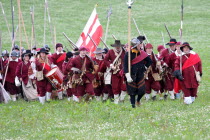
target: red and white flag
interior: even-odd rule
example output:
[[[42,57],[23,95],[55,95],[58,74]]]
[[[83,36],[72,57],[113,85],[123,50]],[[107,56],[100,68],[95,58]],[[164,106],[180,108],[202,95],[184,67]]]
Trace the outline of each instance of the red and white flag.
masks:
[[[91,56],[92,54],[96,49],[96,48],[93,43],[90,39],[88,35],[87,36],[88,32],[92,38],[95,42],[97,46],[99,45],[100,41],[100,37],[104,36],[103,35],[103,29],[98,18],[98,15],[96,11],[96,9],[95,7],[87,23],[86,24],[84,29],[83,30],[83,31],[80,36],[76,44],[79,47],[83,46],[89,49],[90,51]]]

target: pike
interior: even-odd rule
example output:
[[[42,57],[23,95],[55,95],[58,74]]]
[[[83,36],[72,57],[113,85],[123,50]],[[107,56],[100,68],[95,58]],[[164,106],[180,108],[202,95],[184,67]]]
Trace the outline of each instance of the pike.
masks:
[[[148,44],[149,42],[149,41],[145,33],[144,34],[144,30],[142,30],[143,34],[144,35],[147,42]]]
[[[14,11],[13,0],[11,0],[11,6],[12,20],[12,39],[14,39]]]
[[[6,16],[2,3],[0,1],[1,10],[2,8],[2,13],[4,17],[7,27],[9,36],[10,36],[11,42],[12,40],[12,38],[9,26]]]
[[[47,11],[48,16],[48,20],[50,28],[50,30],[52,38],[52,45],[55,46],[54,39],[53,32],[51,24],[51,20],[49,10],[48,4],[47,0],[45,0],[46,11]],[[56,52],[56,48],[54,46],[54,48]]]
[[[113,39],[117,40],[117,37],[116,39],[115,35],[112,34]]]
[[[12,50],[15,42],[16,36],[16,34],[18,30],[18,25],[16,28],[16,31],[14,35],[14,39],[12,41],[12,45],[9,56],[11,56]],[[5,82],[7,74],[10,61],[10,60],[9,58],[6,68],[5,75],[3,81],[3,87],[5,84]]]
[[[165,23],[164,25],[166,30],[171,40],[171,38],[172,38],[170,33]]]
[[[100,36],[100,39],[104,45],[106,49],[107,48],[109,50],[108,46],[106,44]]]
[[[108,29],[110,21],[110,17],[112,13],[112,7],[110,5],[110,8],[107,12],[107,24],[106,29],[104,42],[106,43],[108,33]],[[106,47],[106,45],[103,46]]]
[[[30,8],[31,19],[32,25],[32,34],[33,38],[35,45],[34,43],[35,47],[37,45],[36,42],[35,28],[34,25],[34,5],[33,8]],[[31,47],[32,49],[32,44]],[[32,41],[31,40],[31,42],[32,42]]]
[[[128,0],[127,2],[128,8],[128,71],[130,75],[131,73],[131,48],[130,50],[131,46],[131,41],[130,43],[131,39],[131,6],[133,3],[133,1],[132,0]]]
[[[72,45],[73,49],[78,48],[76,45],[77,44],[74,44],[72,40],[69,38],[68,37],[63,31],[63,34],[70,43]]]
[[[166,47],[165,44],[165,42],[163,32],[161,32],[163,44],[165,48]]]
[[[183,0],[182,0],[181,11],[181,26],[179,32],[180,30],[180,39],[182,45],[183,42],[182,34],[183,24],[183,17],[184,11]],[[182,54],[180,57],[180,72],[182,75]],[[181,51],[181,53],[182,53],[182,52]]]
[[[140,31],[134,18],[133,17],[133,21],[137,30],[139,34],[140,36],[141,34],[141,32]]]

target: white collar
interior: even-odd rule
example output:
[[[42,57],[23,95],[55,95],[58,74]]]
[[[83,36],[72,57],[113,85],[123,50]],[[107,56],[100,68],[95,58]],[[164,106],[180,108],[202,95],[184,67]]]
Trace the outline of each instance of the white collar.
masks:
[[[102,56],[101,58],[94,57],[98,60],[103,60]]]
[[[4,61],[8,59],[9,58],[5,59],[2,57],[2,61]]]
[[[10,56],[10,61],[13,61],[18,62],[18,58],[17,57],[14,61]]]
[[[60,52],[56,51],[57,56],[58,55],[63,53],[64,52]]]
[[[176,49],[175,54],[177,56],[181,56],[182,55],[182,51],[181,54],[178,54],[178,51]]]
[[[195,55],[196,53],[195,52],[191,50],[188,54],[192,54]],[[182,55],[186,55],[187,54],[183,52]]]
[[[82,58],[86,57],[85,56],[83,57],[80,55],[78,55]]]

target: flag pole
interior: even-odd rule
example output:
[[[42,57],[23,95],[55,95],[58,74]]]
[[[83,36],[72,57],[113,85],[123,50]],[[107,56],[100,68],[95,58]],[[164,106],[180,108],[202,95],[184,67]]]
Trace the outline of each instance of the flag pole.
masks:
[[[130,43],[131,39],[131,6],[133,3],[133,1],[132,0],[128,0],[127,2],[128,8],[128,71],[131,75],[131,51],[130,49],[131,45],[131,41]]]

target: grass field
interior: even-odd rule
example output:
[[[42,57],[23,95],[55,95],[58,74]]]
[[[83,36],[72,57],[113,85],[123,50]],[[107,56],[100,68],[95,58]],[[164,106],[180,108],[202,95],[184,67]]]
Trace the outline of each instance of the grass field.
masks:
[[[184,0],[184,24],[183,29],[184,41],[188,41],[197,53],[199,53],[203,61],[203,80],[200,86],[198,97],[195,103],[189,106],[185,105],[180,100],[172,101],[168,100],[164,101],[147,102],[143,101],[143,105],[140,108],[132,109],[129,103],[128,98],[124,104],[115,105],[111,102],[101,103],[94,101],[88,104],[84,103],[77,104],[66,100],[58,101],[53,101],[42,106],[39,102],[26,102],[21,100],[7,104],[0,104],[0,139],[95,139],[189,139],[191,140],[210,139],[210,69],[210,59],[209,55],[210,49],[210,31],[209,27],[210,19],[210,4],[209,0]],[[107,44],[114,43],[111,34],[113,34],[125,44],[127,40],[127,7],[124,0],[80,0],[76,1],[68,0],[49,0],[49,9],[53,25],[56,27],[57,35],[57,42],[61,42],[68,47],[68,43],[61,33],[64,32],[75,42],[76,42],[88,19],[96,3],[98,3],[97,11],[102,25],[105,31],[106,23],[106,11],[111,4],[113,11],[111,19]],[[173,37],[179,39],[178,29],[180,28],[180,9],[181,1],[173,0],[152,0],[146,1],[136,0],[132,8],[132,15],[136,20],[141,31],[143,29],[150,41],[155,47],[162,43],[161,30],[164,34],[166,43],[169,38],[162,24],[166,23]],[[44,0],[21,0],[21,7],[28,37],[30,39],[31,31],[30,6],[35,6],[35,30],[37,39],[38,47],[43,46],[44,12]],[[4,19],[1,12],[0,17],[0,29],[3,34],[2,40],[3,45],[3,49],[10,49],[11,43]],[[1,0],[3,5],[11,28],[11,12],[9,0]],[[18,23],[18,8],[15,0],[14,2],[15,8],[15,27]],[[51,38],[48,24],[47,29],[47,44],[51,45]],[[132,23],[132,38],[138,35],[134,25]],[[17,33],[17,43],[19,43],[19,36]],[[23,44],[26,46],[25,38]]]

